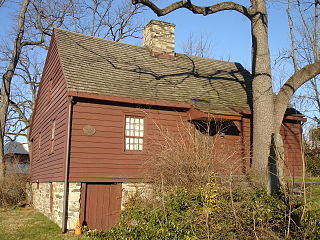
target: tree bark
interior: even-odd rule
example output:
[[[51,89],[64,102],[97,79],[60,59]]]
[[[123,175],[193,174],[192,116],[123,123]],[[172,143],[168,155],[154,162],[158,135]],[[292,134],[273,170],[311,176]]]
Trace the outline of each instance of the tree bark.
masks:
[[[1,98],[0,111],[0,157],[1,161],[0,168],[0,179],[4,177],[6,169],[4,155],[4,142],[5,128],[10,95],[11,81],[14,75],[15,70],[18,63],[21,52],[23,46],[22,42],[24,33],[24,28],[26,12],[30,3],[30,0],[26,0],[22,3],[21,7],[18,20],[18,27],[11,59],[5,73],[2,78]]]
[[[272,136],[271,142],[271,146],[269,160],[269,171],[270,175],[268,184],[270,187],[270,193],[278,193],[284,186],[284,182],[283,178],[284,174],[284,147],[282,137],[280,133],[273,133]]]
[[[267,186],[269,192],[268,175],[268,158],[270,154],[271,137],[273,130],[273,114],[274,110],[273,105],[273,96],[271,72],[270,53],[268,43],[268,22],[266,8],[266,4],[264,0],[257,1],[252,1],[252,7],[255,11],[254,15],[251,22],[252,34],[252,70],[253,78],[252,82],[253,106],[253,132],[252,155],[252,165],[251,174],[254,178],[253,179],[258,185]]]

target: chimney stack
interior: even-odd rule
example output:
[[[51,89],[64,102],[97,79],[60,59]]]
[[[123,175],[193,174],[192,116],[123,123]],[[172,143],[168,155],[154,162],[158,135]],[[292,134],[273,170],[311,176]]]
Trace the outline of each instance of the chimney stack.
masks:
[[[155,20],[152,20],[144,27],[143,45],[153,52],[155,54],[164,54],[172,56],[176,55],[175,54],[174,48],[175,46],[174,39],[174,35],[175,25],[171,23],[164,22]]]

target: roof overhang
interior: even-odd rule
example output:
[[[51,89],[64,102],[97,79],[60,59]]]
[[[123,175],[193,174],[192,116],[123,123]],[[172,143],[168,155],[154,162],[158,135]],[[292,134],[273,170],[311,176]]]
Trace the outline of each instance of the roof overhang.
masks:
[[[303,117],[304,116],[290,115],[285,115],[284,118],[284,120],[293,120],[305,122],[307,121],[307,118]],[[241,114],[247,115],[251,115],[251,110],[247,110],[233,109],[235,111]]]
[[[192,120],[241,120],[242,118],[242,116],[225,115],[208,113],[203,112],[193,107],[188,111],[188,113],[191,121]]]
[[[72,91],[68,91],[68,96],[76,97],[81,98],[87,99],[98,100],[122,103],[139,104],[143,105],[156,106],[166,107],[179,108],[186,109],[189,115],[190,120],[206,120],[210,119],[221,120],[241,120],[241,116],[226,115],[218,114],[206,113],[195,108],[190,104],[184,103],[172,102],[152,100],[138,99],[122,97],[114,96],[109,96],[97,94],[88,93]]]
[[[87,99],[115,102],[145,105],[154,106],[168,107],[186,109],[188,112],[190,120],[206,120],[210,119],[215,120],[241,120],[243,116],[237,115],[227,115],[207,113],[202,111],[195,108],[190,104],[186,103],[172,102],[153,100],[140,99],[130,98],[115,96],[110,96],[98,94],[81,92],[72,91],[68,91],[67,95],[69,96]],[[295,120],[304,122],[308,120],[304,117],[291,115],[286,115],[284,119],[291,120]],[[231,108],[237,113],[243,115],[251,115],[251,110],[235,109]]]
[[[170,102],[153,100],[138,99],[122,97],[114,96],[109,96],[97,94],[87,93],[82,92],[68,91],[68,96],[70,96],[89,99],[115,102],[126,103],[137,104],[146,105],[159,106],[166,107],[181,108],[188,109],[192,108],[192,105],[185,103]]]

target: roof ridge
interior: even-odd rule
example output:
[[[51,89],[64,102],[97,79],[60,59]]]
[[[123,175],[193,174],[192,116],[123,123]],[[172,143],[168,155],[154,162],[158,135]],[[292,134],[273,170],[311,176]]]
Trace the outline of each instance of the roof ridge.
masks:
[[[139,48],[144,48],[146,47],[131,44],[122,42],[115,41],[108,39],[94,36],[81,33],[77,32],[64,29],[58,28],[54,28],[54,31],[58,31],[70,33],[75,35],[79,35],[87,38],[92,38],[94,39],[107,41],[112,43],[122,45],[126,45]]]
[[[193,55],[181,53],[175,53],[178,55],[182,55],[194,58],[204,59],[205,60],[209,60],[217,62],[226,63],[231,65],[238,64],[239,64],[245,69],[242,65],[241,63],[237,62],[229,61],[221,60],[213,58],[208,57],[204,57]]]

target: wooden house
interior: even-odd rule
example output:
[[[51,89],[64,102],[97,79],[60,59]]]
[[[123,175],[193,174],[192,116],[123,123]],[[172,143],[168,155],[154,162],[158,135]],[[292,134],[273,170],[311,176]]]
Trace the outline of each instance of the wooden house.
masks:
[[[31,169],[34,206],[61,226],[63,230],[73,229],[78,218],[92,229],[108,229],[118,221],[120,209],[127,196],[145,184],[143,179],[144,161],[148,154],[145,150],[150,143],[150,139],[157,140],[159,133],[155,124],[163,126],[170,132],[177,132],[177,126],[181,121],[191,124],[211,121],[225,126],[223,131],[211,133],[221,135],[216,145],[217,161],[224,160],[217,168],[217,174],[225,174],[244,175],[250,168],[251,113],[251,95],[250,74],[238,63],[229,62],[175,53],[174,48],[174,24],[152,20],[145,28],[144,37],[144,45],[140,47],[84,35],[55,28],[48,53],[34,112],[30,136],[33,143],[31,155]],[[281,132],[284,138],[286,157],[286,175],[300,175],[302,171],[301,148],[301,122],[303,117],[291,109],[285,117]]]
[[[4,146],[4,155],[6,166],[6,174],[28,174],[29,172],[29,152],[28,143],[23,143],[15,141],[9,141],[11,142],[7,142]]]

